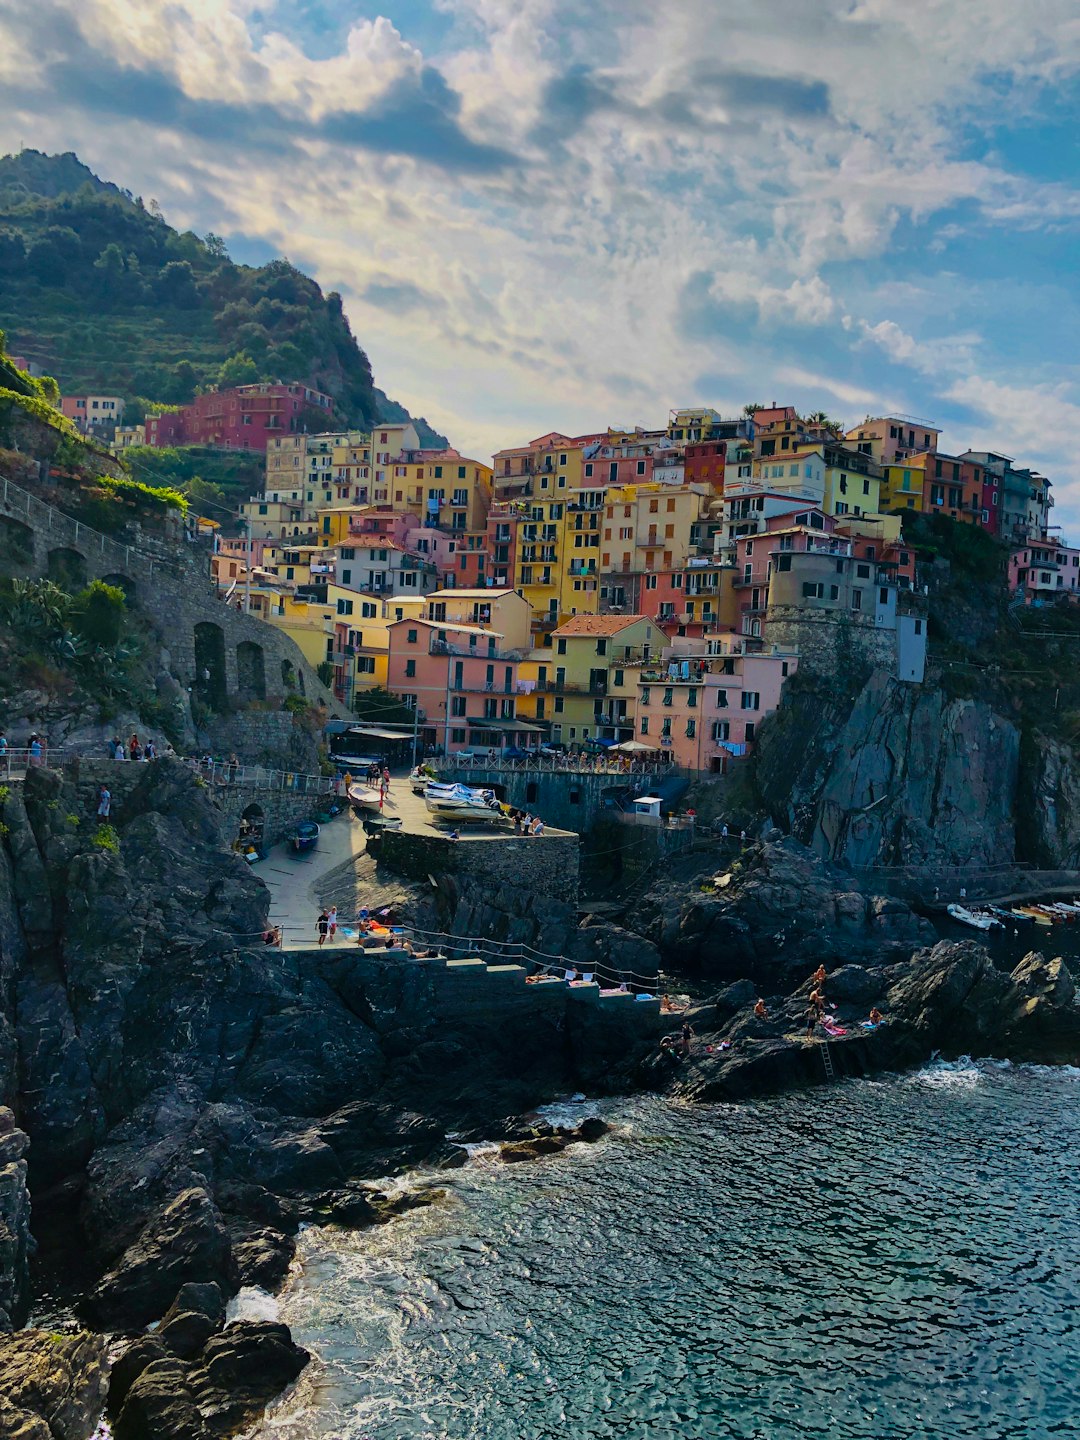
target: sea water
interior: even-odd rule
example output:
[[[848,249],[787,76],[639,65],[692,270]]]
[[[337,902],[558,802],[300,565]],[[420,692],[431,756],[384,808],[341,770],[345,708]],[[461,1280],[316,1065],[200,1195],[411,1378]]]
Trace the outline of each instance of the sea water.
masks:
[[[902,1077],[848,1082],[736,1106],[689,1107],[650,1097],[603,1107],[615,1130],[600,1142],[530,1164],[509,1167],[484,1156],[447,1177],[446,1202],[367,1232],[313,1229],[302,1234],[298,1269],[279,1303],[280,1315],[316,1357],[297,1386],[251,1433],[263,1440],[539,1440],[551,1437],[647,1437],[652,1440],[836,1437],[1024,1440],[1080,1433],[1080,1071],[961,1061]]]

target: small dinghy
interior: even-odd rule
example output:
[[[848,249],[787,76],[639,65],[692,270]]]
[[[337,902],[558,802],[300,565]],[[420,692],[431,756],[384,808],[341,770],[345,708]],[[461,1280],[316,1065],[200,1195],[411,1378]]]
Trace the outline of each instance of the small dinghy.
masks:
[[[302,854],[312,851],[317,845],[320,833],[320,826],[314,821],[302,821],[295,826],[290,838],[290,844],[294,853]]]
[[[380,794],[379,790],[363,783],[354,783],[348,787],[347,794],[350,802],[358,811],[373,812],[378,812],[380,808]]]
[[[1002,922],[991,915],[981,912],[971,910],[958,904],[948,904],[946,909],[951,918],[964,925],[982,931],[1004,928]]]

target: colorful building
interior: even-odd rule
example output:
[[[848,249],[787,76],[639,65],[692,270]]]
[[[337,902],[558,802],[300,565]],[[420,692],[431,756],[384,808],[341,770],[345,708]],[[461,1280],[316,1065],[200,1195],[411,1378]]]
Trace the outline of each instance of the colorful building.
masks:
[[[200,395],[189,405],[183,406],[176,411],[148,416],[146,422],[147,444],[151,446],[200,445],[265,452],[270,439],[288,433],[319,431],[334,409],[331,397],[299,382],[284,384],[259,383]]]
[[[793,653],[765,653],[751,649],[752,642],[728,634],[705,642],[680,640],[665,648],[657,661],[640,665],[635,673],[638,741],[667,751],[677,764],[693,771],[725,771],[732,758],[748,754],[762,720],[778,708],[785,680],[798,669],[798,657]]]
[[[88,434],[118,424],[123,419],[124,407],[124,398],[113,395],[93,395],[63,396],[60,403],[61,412],[72,422],[81,433]]]
[[[1043,537],[1014,548],[1010,555],[1008,577],[1009,591],[1029,605],[1051,604],[1065,596],[1075,600],[1080,594],[1080,550],[1048,537]]]
[[[625,740],[633,737],[635,694],[632,682],[632,666],[660,653],[667,640],[663,630],[646,616],[638,614],[620,616],[610,615],[576,615],[563,623],[553,632],[549,666],[543,685],[553,698],[550,716],[553,739],[572,744],[594,739]]]
[[[911,457],[923,453],[936,451],[940,434],[939,430],[929,423],[909,417],[886,417],[868,418],[845,433],[845,440],[860,453],[867,455],[878,465],[901,465]]]

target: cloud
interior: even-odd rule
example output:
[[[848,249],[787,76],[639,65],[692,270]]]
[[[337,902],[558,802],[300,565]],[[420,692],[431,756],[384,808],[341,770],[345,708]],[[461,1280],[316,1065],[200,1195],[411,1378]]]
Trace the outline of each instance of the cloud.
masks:
[[[727,0],[722,18],[703,0],[411,0],[389,19],[343,0],[307,4],[304,16],[261,0],[42,0],[0,12],[1,134],[7,143],[75,150],[107,178],[161,201],[173,222],[291,255],[343,293],[381,385],[477,453],[553,428],[585,432],[631,410],[642,423],[656,423],[672,405],[697,401],[732,410],[789,385],[807,407],[884,405],[985,425],[987,443],[1035,445],[1019,394],[1045,416],[1072,399],[1055,382],[1074,379],[1068,323],[1041,349],[1009,342],[1026,316],[1060,315],[1072,281],[1067,244],[1080,222],[1080,190],[1059,177],[1049,184],[1002,137],[1015,116],[1036,137],[1041,114],[1064,104],[1080,71],[1080,28],[1073,0],[1046,0],[1025,9],[1008,0],[819,0]],[[1002,305],[1003,242],[1025,292]]]

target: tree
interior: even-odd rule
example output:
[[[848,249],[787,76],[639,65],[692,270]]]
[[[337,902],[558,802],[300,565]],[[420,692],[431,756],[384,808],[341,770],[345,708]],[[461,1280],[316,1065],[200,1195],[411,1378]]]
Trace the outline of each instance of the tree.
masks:
[[[217,381],[219,388],[223,389],[255,383],[259,380],[259,370],[251,356],[245,352],[241,351],[229,357],[222,365],[218,373]]]
[[[124,590],[96,580],[75,597],[72,608],[77,633],[92,644],[113,648],[119,641],[122,632],[125,607]]]
[[[52,286],[63,284],[68,268],[63,256],[53,241],[47,238],[43,238],[32,245],[27,256],[27,267],[32,275],[43,285]]]
[[[743,415],[752,419],[756,412],[766,407],[759,403],[755,402],[743,406]]]
[[[162,303],[182,309],[195,308],[199,302],[199,295],[191,265],[187,260],[169,262],[161,271],[155,288],[157,297]]]
[[[204,239],[204,245],[210,257],[216,261],[228,261],[229,257],[225,242],[221,237],[213,232],[208,232]]]
[[[119,297],[125,292],[126,264],[123,252],[117,242],[111,242],[102,251],[94,263],[95,279],[101,295],[107,299],[114,299]]]
[[[174,404],[181,405],[190,403],[195,397],[199,381],[198,373],[190,360],[182,359],[172,369],[171,381],[167,387],[168,393],[163,398]]]
[[[7,274],[17,274],[24,269],[26,261],[26,248],[22,236],[10,230],[0,230],[0,273]]]

